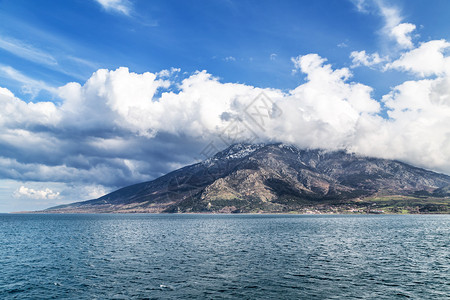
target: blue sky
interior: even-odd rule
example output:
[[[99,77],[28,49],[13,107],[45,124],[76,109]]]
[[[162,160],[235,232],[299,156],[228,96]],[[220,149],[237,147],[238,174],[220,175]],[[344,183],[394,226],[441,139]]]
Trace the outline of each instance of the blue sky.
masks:
[[[398,159],[423,167],[450,174],[449,91],[450,62],[447,58],[450,38],[450,1],[325,0],[303,1],[233,1],[229,0],[191,1],[92,0],[51,1],[0,0],[0,103],[4,108],[0,115],[0,212],[44,208],[52,205],[96,197],[125,185],[152,179],[178,167],[200,160],[203,147],[216,139],[259,93],[264,92],[283,113],[283,117],[270,123],[255,134],[259,140],[292,143],[302,147],[351,150],[366,155]]]
[[[291,58],[300,54],[319,53],[336,66],[348,66],[352,63],[347,59],[351,51],[364,49],[369,52],[390,52],[380,31],[383,25],[383,18],[376,12],[360,13],[351,1],[198,1],[194,3],[179,1],[133,1],[123,2],[128,10],[128,14],[112,8],[106,9],[94,1],[40,1],[2,0],[0,4],[1,11],[0,32],[2,40],[12,43],[29,50],[29,54],[19,54],[17,49],[1,49],[2,64],[11,67],[34,80],[41,80],[50,86],[60,86],[71,81],[84,82],[99,68],[114,69],[125,65],[135,72],[155,72],[173,67],[179,68],[188,73],[204,69],[227,82],[238,82],[263,87],[290,89],[297,87],[303,76],[291,76]],[[419,1],[396,1],[395,5],[400,8],[409,21],[422,27],[419,34],[426,39],[450,38],[444,29],[449,25],[445,14],[450,8],[448,1],[434,1],[432,6]],[[364,81],[384,91],[386,83],[377,73],[357,71]],[[13,79],[4,78],[5,86],[25,98],[30,96],[21,94],[21,84]],[[391,82],[399,75],[388,76]],[[46,99],[47,95],[35,99]]]

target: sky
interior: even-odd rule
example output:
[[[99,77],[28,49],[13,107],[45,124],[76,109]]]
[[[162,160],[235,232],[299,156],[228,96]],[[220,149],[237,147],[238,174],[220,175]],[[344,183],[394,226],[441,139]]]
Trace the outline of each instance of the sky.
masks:
[[[206,159],[217,151],[237,142],[284,142],[303,148],[342,149],[364,155],[399,160],[410,164],[450,175],[450,17],[450,2],[445,0],[422,1],[354,0],[251,1],[215,0],[202,1],[88,0],[49,1],[0,0],[0,212],[43,209],[55,205],[96,198],[121,187],[153,179],[180,167]]]

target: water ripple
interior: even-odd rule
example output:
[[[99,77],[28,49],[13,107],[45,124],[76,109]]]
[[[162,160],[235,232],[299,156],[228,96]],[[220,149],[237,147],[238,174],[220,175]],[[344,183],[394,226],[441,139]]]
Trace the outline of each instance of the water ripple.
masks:
[[[250,215],[0,215],[0,299],[237,299],[339,299],[344,298],[367,299],[446,299],[450,293],[450,216],[314,216]]]

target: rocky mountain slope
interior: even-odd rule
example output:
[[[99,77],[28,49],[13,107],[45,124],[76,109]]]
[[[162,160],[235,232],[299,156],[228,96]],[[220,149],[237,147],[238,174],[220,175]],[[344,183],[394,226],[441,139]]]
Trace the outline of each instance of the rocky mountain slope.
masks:
[[[46,212],[209,212],[396,212],[406,209],[410,212],[428,212],[449,210],[448,201],[450,194],[450,177],[416,167],[397,161],[365,157],[340,151],[304,150],[289,145],[279,144],[235,144],[205,161],[179,169],[154,180],[126,187],[106,195],[97,199],[50,208]],[[403,205],[391,205],[396,198]],[[389,206],[379,205],[380,201]]]

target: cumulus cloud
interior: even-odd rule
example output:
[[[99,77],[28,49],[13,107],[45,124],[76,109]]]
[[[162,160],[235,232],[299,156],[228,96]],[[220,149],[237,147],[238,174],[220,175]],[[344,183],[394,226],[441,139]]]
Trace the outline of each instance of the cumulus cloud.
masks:
[[[75,127],[84,126],[86,129],[111,128],[115,126],[121,128],[137,132],[141,135],[148,136],[152,136],[157,126],[155,119],[151,116],[158,114],[159,103],[152,100],[156,90],[162,87],[168,87],[169,83],[168,80],[158,79],[156,74],[147,72],[142,74],[130,73],[127,68],[120,68],[114,71],[110,71],[103,69],[97,71],[93,75],[83,86],[77,83],[71,83],[64,86],[59,89],[59,96],[65,100],[60,111],[65,117],[65,125]],[[104,118],[100,119],[98,117],[99,113],[103,113]]]
[[[53,192],[51,189],[47,188],[43,190],[35,190],[31,188],[28,188],[24,186],[22,186],[14,192],[14,197],[18,198],[22,198],[41,199],[54,199],[58,198],[60,193],[58,192]]]
[[[95,183],[110,188],[152,179],[165,173],[177,166],[191,162],[196,158],[202,159],[201,152],[203,147],[212,140],[222,140],[221,149],[227,145],[220,137],[239,120],[245,123],[246,132],[235,140],[240,141],[255,137],[260,141],[274,141],[278,139],[298,143],[304,146],[335,146],[343,144],[337,137],[349,135],[360,114],[378,112],[379,104],[370,98],[371,88],[360,84],[345,82],[352,75],[347,68],[335,70],[317,55],[308,55],[294,59],[298,68],[308,76],[309,82],[288,93],[275,89],[262,89],[244,84],[224,83],[205,71],[197,72],[180,81],[170,81],[167,76],[169,72],[135,74],[124,67],[111,71],[98,69],[85,84],[70,83],[57,90],[63,102],[58,106],[51,102],[26,103],[5,89],[0,89],[0,102],[4,109],[0,116],[0,173],[2,177],[22,181],[78,182],[82,184]],[[277,105],[289,118],[273,118],[265,120],[265,124],[256,124],[250,110],[256,107],[255,100],[263,91],[271,101],[267,103],[267,113],[271,115]],[[314,136],[322,136],[335,142],[318,141]]]
[[[345,68],[333,70],[330,64],[325,64],[326,60],[315,54],[304,55],[293,59],[295,65],[299,70],[307,75],[307,82],[292,90],[285,101],[280,101],[279,105],[287,115],[283,116],[284,121],[282,125],[281,136],[285,137],[286,141],[298,144],[304,147],[316,147],[332,149],[345,148],[350,144],[355,133],[355,128],[360,119],[379,112],[380,108],[379,103],[371,98],[372,89],[365,85],[348,81],[352,75],[349,69]]]
[[[178,69],[164,70],[157,73],[134,73],[125,67],[112,70],[99,69],[84,84],[69,83],[56,90],[62,102],[57,105],[51,102],[26,102],[16,97],[8,89],[0,88],[0,177],[22,182],[58,182],[73,186],[58,187],[59,195],[51,189],[21,186],[14,194],[38,197],[69,197],[73,201],[94,198],[121,186],[153,179],[175,168],[204,158],[204,148],[213,141],[219,150],[228,143],[243,141],[292,143],[301,147],[332,149],[347,149],[363,154],[402,160],[420,166],[450,173],[450,86],[445,41],[432,41],[410,50],[388,67],[436,77],[404,82],[380,99],[387,111],[388,118],[381,117],[380,102],[372,98],[372,87],[352,81],[352,71],[348,68],[335,68],[324,58],[314,53],[292,58],[295,72],[305,75],[305,82],[290,91],[256,87],[244,84],[224,83],[206,71],[198,71],[181,79]],[[375,64],[379,57],[357,51],[353,57],[361,64]],[[229,138],[236,128],[242,129],[242,134]]]
[[[357,128],[358,138],[354,141],[353,146],[358,152],[382,157],[398,159],[426,168],[430,168],[450,174],[450,115],[450,59],[446,50],[450,47],[450,43],[445,40],[432,40],[421,44],[417,47],[401,53],[399,58],[385,65],[384,70],[392,70],[405,71],[424,79],[407,81],[395,87],[387,94],[383,96],[381,100],[387,110],[388,118],[375,117],[361,120]]]
[[[357,151],[372,155],[398,159],[423,167],[438,170],[449,173],[450,169],[450,123],[450,78],[444,77],[431,80],[408,81],[396,87],[382,99],[388,109],[389,120],[378,117],[371,120],[364,120],[364,124],[360,122],[358,130],[359,137],[355,142],[354,146]]]
[[[346,82],[352,73],[347,69],[333,70],[319,55],[307,55],[294,59],[296,66],[308,76],[309,82],[286,94],[277,89],[262,89],[242,84],[223,83],[205,71],[195,73],[176,85],[179,91],[168,91],[167,87],[174,84],[164,79],[166,71],[158,75],[150,73],[136,74],[123,67],[113,71],[99,70],[83,85],[71,82],[58,90],[63,102],[59,107],[50,102],[27,103],[13,96],[11,92],[3,88],[0,100],[8,113],[0,119],[4,129],[0,137],[3,157],[0,161],[4,175],[19,180],[68,180],[78,178],[87,182],[94,181],[109,186],[127,178],[135,181],[148,179],[159,174],[150,170],[168,171],[155,163],[146,163],[145,155],[157,148],[155,155],[162,155],[169,146],[175,148],[175,144],[206,142],[219,135],[239,118],[251,125],[253,121],[245,111],[260,93],[265,92],[282,110],[302,113],[301,119],[294,115],[285,121],[276,119],[268,121],[263,129],[255,125],[248,134],[256,133],[261,140],[271,140],[280,135],[277,131],[286,129],[285,138],[290,141],[301,140],[300,136],[293,137],[290,122],[303,122],[302,127],[312,129],[313,121],[321,124],[320,134],[327,133],[331,138],[337,131],[348,132],[338,127],[356,121],[361,113],[376,113],[379,109],[378,103],[370,98],[371,88],[360,84]],[[171,152],[186,159],[181,153],[190,147],[179,150],[171,148]],[[179,157],[163,159],[171,163],[179,161]],[[342,115],[335,114],[342,105]],[[330,131],[323,131],[328,126]],[[191,151],[200,149],[193,147]]]
[[[352,51],[350,55],[350,57],[352,60],[352,68],[360,66],[364,66],[371,67],[375,65],[377,65],[387,60],[385,59],[387,58],[383,58],[376,52],[371,54],[367,54],[365,50],[361,50],[363,51]]]
[[[411,34],[416,28],[417,27],[413,24],[409,23],[401,23],[397,25],[390,29],[390,33],[391,37],[393,37],[402,48],[412,48],[413,46]]]
[[[59,117],[57,114],[57,108],[53,102],[41,102],[33,103],[31,102],[27,103],[15,97],[12,92],[4,88],[0,88],[0,104],[2,108],[2,112],[0,114],[0,125],[4,129],[19,130],[31,125],[48,125],[55,124],[59,121]],[[1,130],[0,134],[6,134],[6,130]]]
[[[411,72],[423,77],[434,75],[439,76],[450,75],[450,57],[444,55],[445,50],[450,47],[450,43],[444,40],[433,40],[428,42],[423,43],[418,47],[402,54],[400,58],[391,63],[387,64],[385,68],[388,69],[394,69]]]

